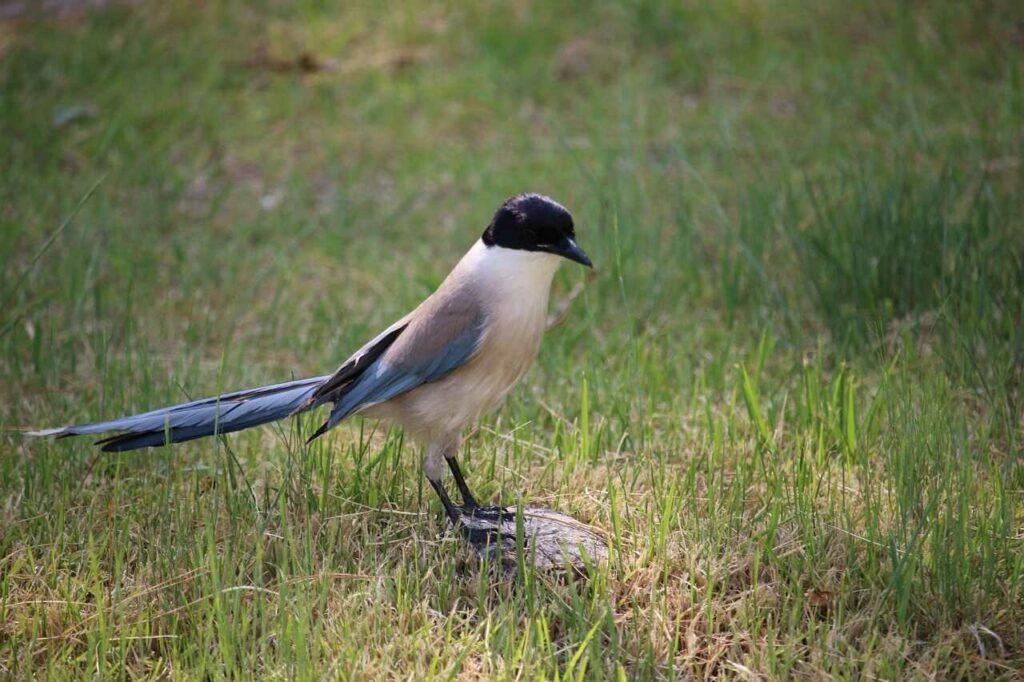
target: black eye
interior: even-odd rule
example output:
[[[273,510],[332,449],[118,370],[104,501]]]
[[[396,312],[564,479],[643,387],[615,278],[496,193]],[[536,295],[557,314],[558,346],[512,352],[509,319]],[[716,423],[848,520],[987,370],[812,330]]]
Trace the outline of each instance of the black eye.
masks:
[[[561,236],[560,232],[557,228],[551,227],[546,227],[539,230],[536,235],[537,243],[549,245],[559,243]]]

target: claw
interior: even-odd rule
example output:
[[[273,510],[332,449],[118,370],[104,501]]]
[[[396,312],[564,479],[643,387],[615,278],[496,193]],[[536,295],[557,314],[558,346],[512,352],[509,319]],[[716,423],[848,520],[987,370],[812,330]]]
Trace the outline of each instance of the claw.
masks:
[[[470,526],[460,522],[459,527],[459,531],[470,544],[481,547],[500,547],[507,541],[514,543],[516,538],[515,534],[509,534],[492,527],[482,527]]]
[[[515,517],[515,512],[507,508],[498,506],[471,506],[467,505],[459,508],[461,515],[493,522],[503,524],[507,521],[514,521]]]
[[[452,524],[469,543],[479,548],[488,546],[497,547],[502,546],[507,542],[515,544],[516,539],[516,533],[504,532],[510,522],[514,522],[514,512],[502,507],[471,507],[466,506],[456,508],[458,516]]]

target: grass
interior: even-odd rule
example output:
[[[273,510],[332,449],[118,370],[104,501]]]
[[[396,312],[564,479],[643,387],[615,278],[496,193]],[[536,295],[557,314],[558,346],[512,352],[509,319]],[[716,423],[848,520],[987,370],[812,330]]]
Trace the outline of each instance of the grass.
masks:
[[[1024,374],[1024,74],[1020,10],[1012,2],[814,4],[779,1],[433,4],[301,2],[142,3],[0,21],[0,255],[0,676],[18,678],[687,678],[691,677],[1016,678],[1024,665],[1024,561],[1021,379]],[[507,195],[530,188],[569,205],[599,273],[547,338],[535,370],[465,445],[468,476],[482,498],[548,504],[610,532],[612,557],[587,580],[557,580],[531,569],[511,582],[476,564],[458,541],[438,537],[440,510],[402,436],[356,420],[307,447],[300,436],[316,417],[170,449],[101,456],[86,442],[26,440],[18,430],[105,418],[227,389],[325,372],[433,289]],[[569,266],[555,280],[559,299],[584,277]],[[303,53],[326,70],[290,69]]]

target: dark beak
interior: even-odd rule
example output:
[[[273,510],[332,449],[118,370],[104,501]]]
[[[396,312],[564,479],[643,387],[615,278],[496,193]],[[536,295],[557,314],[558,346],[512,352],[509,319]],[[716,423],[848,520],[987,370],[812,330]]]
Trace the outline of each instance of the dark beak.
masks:
[[[551,252],[590,268],[594,268],[592,262],[586,254],[579,246],[573,238],[569,237],[565,237],[551,249]]]

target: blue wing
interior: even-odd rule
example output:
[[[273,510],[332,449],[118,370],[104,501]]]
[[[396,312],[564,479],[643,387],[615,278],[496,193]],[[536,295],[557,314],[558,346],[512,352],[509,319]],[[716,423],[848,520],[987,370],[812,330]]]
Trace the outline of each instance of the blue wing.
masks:
[[[424,384],[439,380],[471,359],[479,347],[483,335],[484,317],[480,312],[453,334],[449,328],[444,344],[431,343],[429,329],[425,335],[419,330],[409,328],[408,344],[394,346],[371,365],[336,398],[334,406],[326,422],[310,437],[311,441],[357,411],[388,400]],[[418,337],[423,347],[415,347]]]

